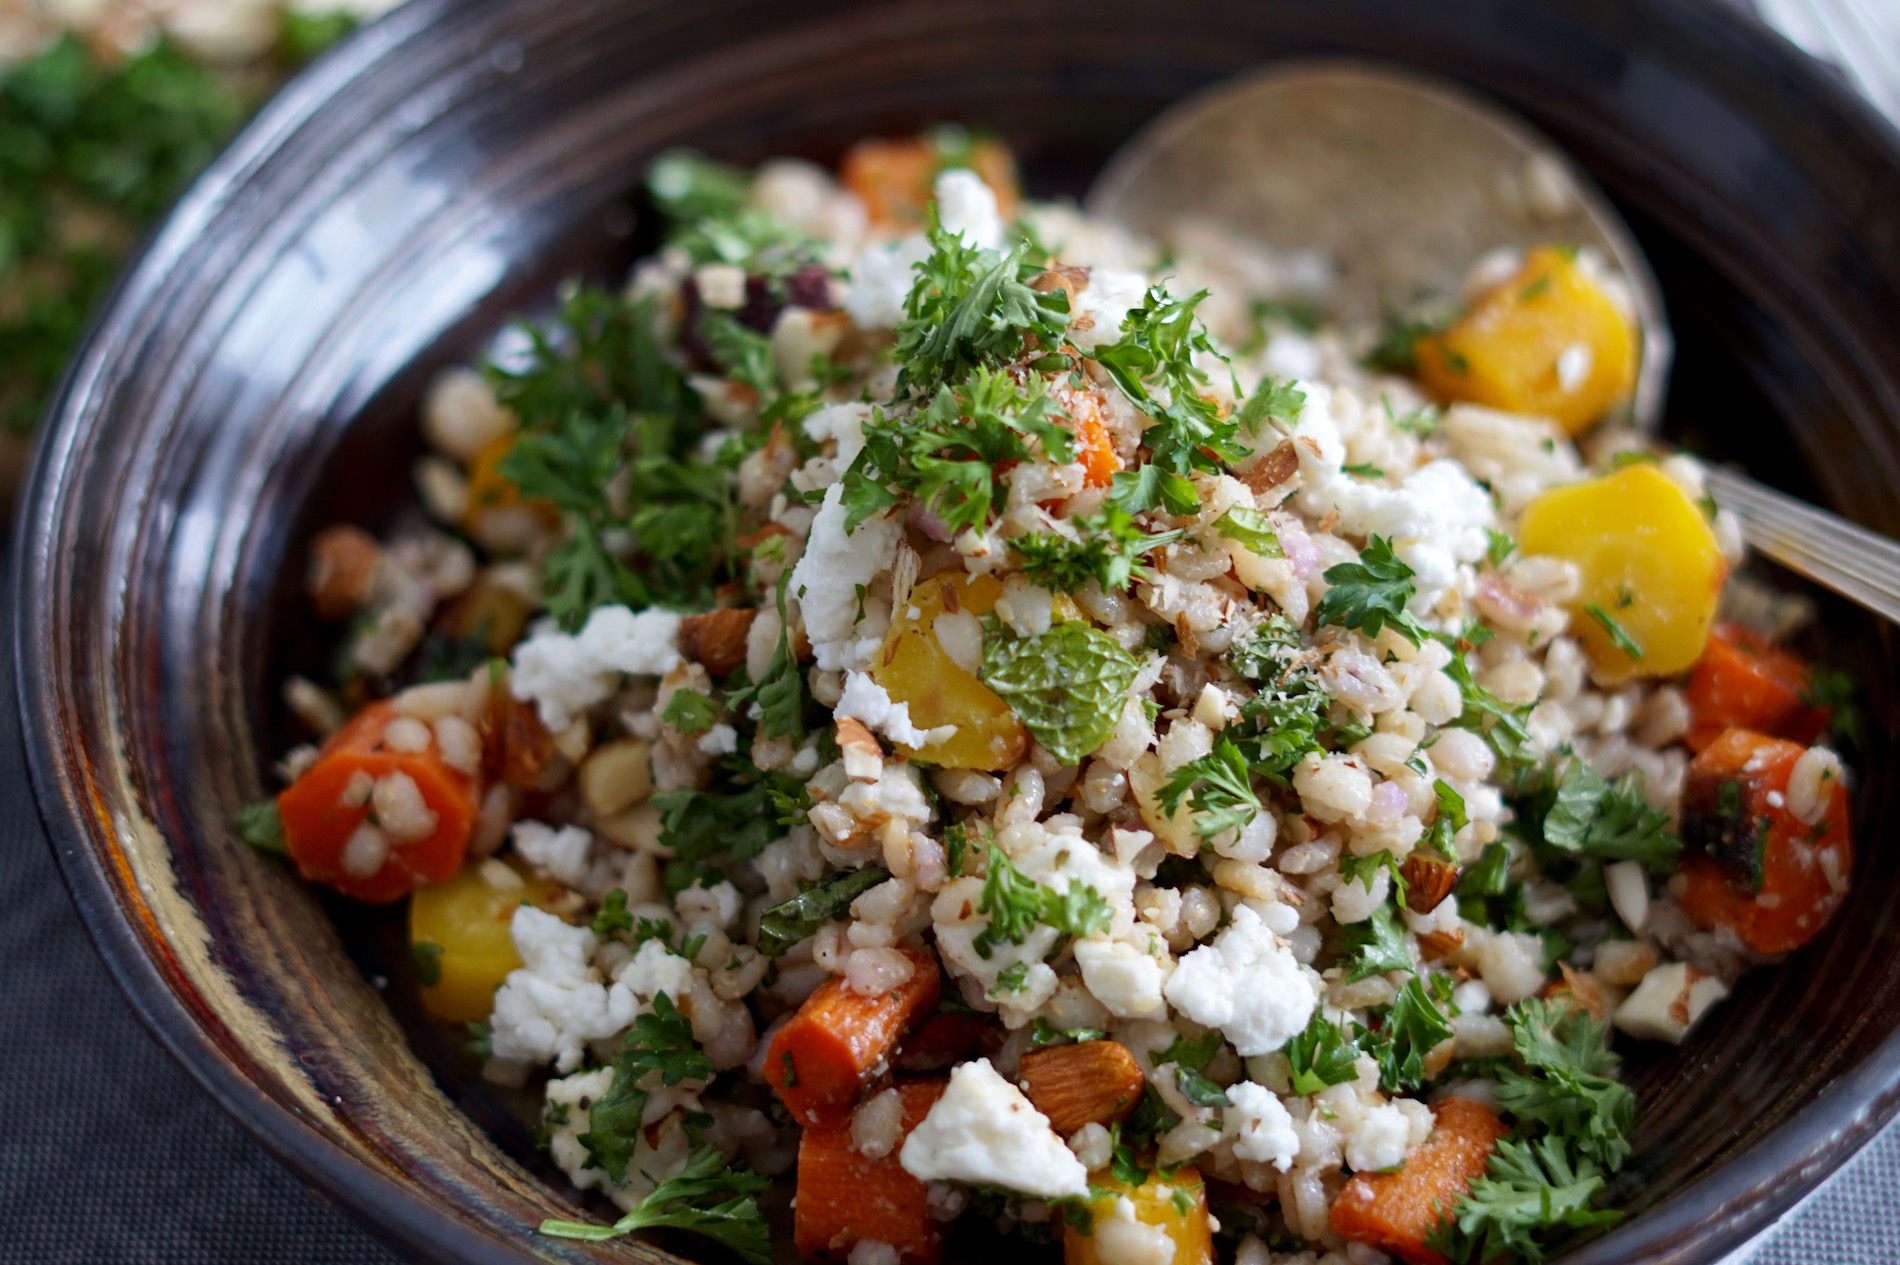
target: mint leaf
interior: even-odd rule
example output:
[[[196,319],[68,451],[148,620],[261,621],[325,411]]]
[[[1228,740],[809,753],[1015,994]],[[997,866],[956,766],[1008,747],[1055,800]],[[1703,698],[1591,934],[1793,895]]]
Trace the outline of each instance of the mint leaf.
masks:
[[[871,866],[833,876],[766,910],[761,915],[757,948],[766,956],[775,957],[817,932],[825,923],[841,918],[860,895],[888,879],[890,873],[881,867]]]
[[[992,616],[986,622],[981,679],[1010,705],[1032,735],[1061,763],[1075,765],[1107,740],[1122,712],[1139,664],[1107,633],[1080,621],[1062,622],[1035,636],[1019,638]]]
[[[1236,505],[1225,512],[1213,525],[1220,534],[1235,541],[1251,552],[1263,558],[1284,558],[1285,554],[1267,512]]]

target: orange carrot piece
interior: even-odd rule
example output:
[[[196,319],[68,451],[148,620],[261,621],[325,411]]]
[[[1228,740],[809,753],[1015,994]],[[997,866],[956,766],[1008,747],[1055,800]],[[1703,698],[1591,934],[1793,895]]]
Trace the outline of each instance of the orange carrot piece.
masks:
[[[1020,194],[1014,162],[1007,148],[991,140],[977,140],[962,155],[947,155],[925,136],[896,139],[870,139],[855,144],[841,163],[840,181],[865,204],[874,227],[885,229],[910,229],[923,224],[925,210],[934,195],[934,179],[947,165],[968,166],[995,192],[1004,220],[1012,219]]]
[[[849,1122],[806,1129],[800,1141],[794,1211],[794,1237],[799,1256],[806,1261],[844,1261],[859,1241],[883,1242],[896,1249],[901,1260],[912,1265],[934,1265],[941,1255],[945,1223],[929,1216],[927,1185],[904,1170],[898,1159],[902,1141],[917,1126],[944,1091],[947,1081],[936,1079],[897,1085],[903,1106],[899,1145],[881,1159],[868,1158],[855,1147]]]
[[[325,744],[316,763],[277,797],[288,850],[302,877],[367,903],[391,903],[421,885],[443,882],[456,874],[462,864],[480,804],[481,789],[476,780],[449,766],[433,748],[420,752],[398,752],[384,745],[385,732],[397,717],[392,704],[383,700],[364,710]],[[347,801],[352,787],[397,773],[410,776],[437,822],[429,836],[402,843],[391,842],[378,869],[354,875],[345,869],[344,856],[352,837],[373,809],[367,797],[353,805]]]
[[[1396,1173],[1356,1173],[1341,1191],[1329,1215],[1333,1230],[1347,1240],[1365,1243],[1396,1256],[1410,1265],[1450,1265],[1446,1257],[1426,1245],[1432,1228],[1454,1208],[1474,1180],[1483,1175],[1497,1141],[1510,1132],[1497,1115],[1484,1105],[1467,1099],[1451,1098],[1436,1106],[1434,1131]]]
[[[1090,1123],[1109,1124],[1124,1119],[1138,1106],[1146,1080],[1139,1064],[1125,1046],[1111,1040],[1097,1040],[1049,1048],[1024,1054],[1020,1061],[1020,1079],[1027,1096],[1059,1135],[1066,1137]]]
[[[887,1062],[905,1036],[939,1005],[942,974],[933,954],[905,949],[914,971],[908,980],[880,996],[868,997],[852,991],[841,977],[830,978],[815,991],[774,1037],[764,1061],[764,1076],[799,1123],[808,1127],[835,1124],[848,1117],[866,1085]]]
[[[1788,952],[1815,937],[1847,895],[1853,862],[1847,789],[1836,781],[1820,821],[1811,826],[1788,811],[1788,788],[1793,768],[1806,749],[1800,744],[1741,729],[1729,729],[1693,759],[1685,776],[1681,835],[1692,852],[1681,865],[1687,884],[1681,899],[1684,910],[1702,927],[1728,926],[1749,948],[1764,954]]]
[[[1686,690],[1692,719],[1684,742],[1698,752],[1716,740],[1725,729],[1740,728],[1783,737],[1802,744],[1812,743],[1825,731],[1830,716],[1827,709],[1810,705],[1811,670],[1800,657],[1730,622],[1716,625],[1701,659],[1696,663]]]
[[[1091,394],[1078,397],[1072,405],[1075,460],[1084,466],[1085,484],[1090,487],[1108,487],[1123,464],[1115,450],[1112,437],[1105,423],[1095,396]]]

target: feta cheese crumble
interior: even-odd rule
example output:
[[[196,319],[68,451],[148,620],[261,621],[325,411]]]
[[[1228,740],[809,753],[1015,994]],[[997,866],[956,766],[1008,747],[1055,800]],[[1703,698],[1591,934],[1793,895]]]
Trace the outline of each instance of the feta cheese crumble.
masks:
[[[1046,1199],[1081,1197],[1088,1192],[1087,1170],[1018,1088],[1003,1078],[985,1058],[954,1067],[946,1090],[904,1142],[899,1159],[905,1171],[922,1181],[950,1180],[1003,1188]]]
[[[1317,1003],[1319,976],[1308,967],[1302,965],[1251,907],[1242,905],[1235,908],[1231,924],[1211,943],[1203,945],[1182,958],[1163,992],[1168,1002],[1193,1021],[1220,1030],[1243,1058],[1274,1052],[1305,1028]]]

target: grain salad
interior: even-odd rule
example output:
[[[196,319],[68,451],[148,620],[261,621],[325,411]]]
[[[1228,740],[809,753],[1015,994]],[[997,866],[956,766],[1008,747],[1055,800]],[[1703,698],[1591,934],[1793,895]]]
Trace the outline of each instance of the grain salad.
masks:
[[[546,1154],[619,1220],[546,1222],[550,1236],[703,1235],[743,1258],[932,1265],[962,1236],[1010,1233],[1078,1265],[1320,1265],[1534,1260],[1615,1220],[1606,1187],[1630,1155],[1636,1108],[1614,1045],[1688,1041],[1749,971],[1818,935],[1852,877],[1839,683],[1783,646],[1804,606],[1736,575],[1743,547],[1692,458],[1645,447],[1624,421],[1639,349],[1625,287],[1600,258],[1556,244],[1478,259],[1454,311],[1373,331],[1325,322],[1330,261],[1232,239],[1185,220],[1160,243],[1023,196],[1001,145],[948,131],[854,147],[837,174],[787,159],[745,173],[679,152],[656,160],[648,184],[665,240],[619,289],[569,288],[555,317],[510,331],[484,367],[445,372],[425,398],[416,481],[428,526],[326,528],[311,545],[309,596],[340,631],[336,680],[290,679],[286,702],[316,736],[281,759],[285,789],[239,824],[308,879],[369,903],[405,902],[421,1001],[436,1019],[470,1026],[487,1077],[540,1090]]]

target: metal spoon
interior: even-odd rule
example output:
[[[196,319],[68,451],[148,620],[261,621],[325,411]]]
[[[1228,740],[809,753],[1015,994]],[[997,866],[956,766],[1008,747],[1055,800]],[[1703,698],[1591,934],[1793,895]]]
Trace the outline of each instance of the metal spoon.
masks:
[[[1626,281],[1644,337],[1631,414],[1638,428],[1654,431],[1662,411],[1672,346],[1660,290],[1631,233],[1598,189],[1549,140],[1498,108],[1451,84],[1428,76],[1350,61],[1302,59],[1224,84],[1170,109],[1114,155],[1086,197],[1087,211],[1159,238],[1187,219],[1199,220],[1280,249],[1320,249],[1338,268],[1333,315],[1351,321],[1376,320],[1389,305],[1421,294],[1456,295],[1468,265],[1492,249],[1559,241],[1597,247]],[[1750,545],[1795,572],[1892,621],[1900,622],[1900,544],[1727,470],[1710,470],[1710,486],[1719,504],[1738,514]]]

